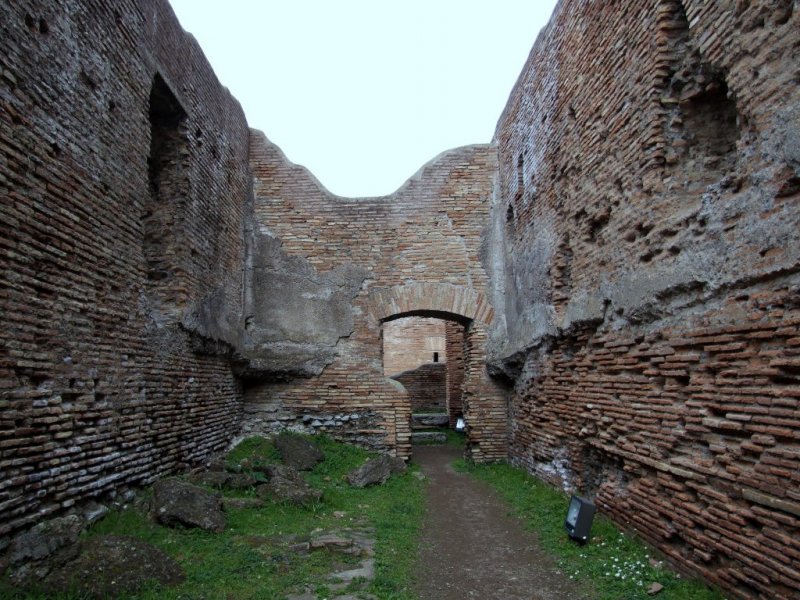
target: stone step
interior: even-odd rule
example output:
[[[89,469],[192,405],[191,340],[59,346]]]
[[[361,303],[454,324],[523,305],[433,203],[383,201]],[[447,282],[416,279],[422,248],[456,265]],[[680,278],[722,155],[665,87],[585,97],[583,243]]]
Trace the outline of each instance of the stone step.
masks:
[[[414,424],[412,423],[411,427],[412,431],[438,431],[444,429],[444,427],[435,427],[419,424]]]
[[[449,423],[449,416],[445,413],[420,413],[416,414],[412,414],[412,426],[439,427],[446,427]]]
[[[446,433],[442,431],[421,431],[417,432],[412,432],[412,444],[442,444],[446,443],[447,439]]]

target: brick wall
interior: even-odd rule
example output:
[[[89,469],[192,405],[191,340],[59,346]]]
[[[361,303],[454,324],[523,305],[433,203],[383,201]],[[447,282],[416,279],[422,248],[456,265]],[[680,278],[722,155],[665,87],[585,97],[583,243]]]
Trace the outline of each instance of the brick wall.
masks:
[[[445,321],[445,330],[447,362],[446,405],[451,428],[455,428],[458,417],[463,415],[462,389],[464,378],[464,325],[454,321]]]
[[[800,453],[800,388],[797,335],[800,318],[800,259],[798,193],[800,189],[800,88],[797,84],[800,15],[794,3],[640,0],[623,3],[563,0],[536,43],[498,124],[499,186],[491,211],[491,292],[497,314],[489,333],[491,369],[514,384],[510,402],[511,460],[559,486],[596,496],[600,508],[656,545],[681,568],[701,574],[740,598],[796,598],[800,584]]]
[[[387,322],[383,325],[383,361],[385,374],[390,376],[414,369],[420,366],[434,361],[434,352],[438,361],[443,363],[447,360],[445,344],[445,327],[446,321],[440,319],[413,317],[406,317]]]
[[[181,30],[166,2],[17,1],[0,7],[0,141],[1,243],[0,266],[0,549],[11,532],[79,503],[192,465],[224,447],[232,435],[290,428],[322,432],[408,456],[411,403],[406,391],[383,374],[381,330],[396,317],[443,317],[459,324],[445,326],[446,349],[461,345],[463,363],[447,362],[450,413],[457,395],[467,421],[468,454],[477,460],[510,459],[557,485],[595,496],[601,509],[654,543],[681,568],[700,573],[740,598],[797,598],[800,552],[800,345],[800,96],[797,49],[800,44],[800,13],[792,1],[633,0],[624,3],[563,0],[536,43],[499,121],[493,144],[459,148],[437,156],[389,197],[349,199],[330,195],[304,168],[293,165],[261,133],[248,131],[240,107],[219,84],[194,40]],[[290,282],[276,298],[274,282]],[[243,380],[231,372],[233,356]]]
[[[492,311],[483,295],[488,279],[481,258],[481,234],[487,218],[493,189],[491,176],[496,168],[495,148],[490,145],[470,146],[449,151],[433,159],[391,196],[372,198],[340,198],[329,193],[303,168],[292,164],[261,134],[251,135],[251,166],[255,179],[255,208],[260,234],[281,239],[281,251],[296,261],[302,261],[312,278],[346,269],[360,269],[367,274],[352,303],[352,330],[337,341],[335,358],[317,377],[278,385],[257,383],[246,390],[247,431],[258,431],[272,427],[272,414],[283,414],[283,425],[303,429],[302,416],[313,412],[330,414],[371,410],[380,416],[380,425],[358,433],[343,430],[342,437],[371,435],[386,448],[404,457],[410,452],[410,406],[407,394],[383,375],[381,333],[382,322],[404,316],[440,317],[491,322]],[[485,387],[490,399],[494,391],[485,373],[476,374]],[[328,431],[338,436],[335,424]]]
[[[150,0],[136,2],[20,1],[0,5],[0,104],[0,220],[0,315],[0,548],[6,535],[78,503],[192,465],[224,447],[239,425],[241,391],[226,355],[237,340],[242,295],[243,227],[250,183],[247,165],[248,130],[240,107],[220,85],[195,41],[182,31],[166,2]]]
[[[464,371],[461,396],[462,400],[463,414],[466,424],[466,455],[476,462],[504,461],[508,459],[508,444],[509,418],[507,394],[487,373],[485,351],[488,333],[485,325],[478,321],[473,321],[465,327],[464,338]]]
[[[393,379],[401,383],[407,390],[412,412],[417,413],[444,413],[446,409],[446,390],[447,368],[445,363],[427,363],[415,369],[391,376]]]

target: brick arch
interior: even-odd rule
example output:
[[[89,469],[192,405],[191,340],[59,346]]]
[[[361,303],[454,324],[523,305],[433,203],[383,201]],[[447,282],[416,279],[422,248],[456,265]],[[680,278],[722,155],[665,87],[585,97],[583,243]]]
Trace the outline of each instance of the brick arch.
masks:
[[[463,320],[476,321],[486,326],[491,324],[494,312],[487,299],[483,294],[469,287],[443,283],[420,282],[379,289],[372,292],[370,299],[370,311],[373,317],[379,321],[384,321],[403,315],[426,315]]]
[[[376,323],[382,323],[405,316],[426,316],[458,321],[465,325],[464,340],[464,380],[462,390],[462,407],[467,426],[467,455],[478,462],[501,460],[507,458],[507,417],[505,393],[496,382],[492,381],[485,367],[488,330],[494,315],[493,309],[483,294],[469,287],[443,283],[421,282],[374,290],[369,297],[369,312]],[[395,426],[398,432],[410,431],[411,406],[408,397],[404,395]],[[402,456],[410,450],[410,445],[405,446],[398,441],[398,450]]]

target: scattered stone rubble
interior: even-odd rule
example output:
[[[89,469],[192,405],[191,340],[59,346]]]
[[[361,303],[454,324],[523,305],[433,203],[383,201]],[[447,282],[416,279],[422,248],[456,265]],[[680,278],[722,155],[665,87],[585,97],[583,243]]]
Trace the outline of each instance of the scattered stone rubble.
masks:
[[[80,512],[43,522],[12,540],[0,561],[0,572],[8,571],[10,583],[24,589],[45,589],[49,592],[64,593],[77,590],[88,598],[107,598],[136,592],[154,581],[164,585],[176,585],[186,578],[179,564],[160,549],[133,537],[109,535],[78,539],[82,530],[108,513],[109,507],[92,502]],[[264,499],[301,505],[308,505],[321,499],[322,493],[307,483],[297,468],[311,469],[325,457],[315,444],[297,435],[282,435],[275,441],[282,459],[297,466],[244,461],[228,468],[251,472],[227,472],[223,460],[212,461],[206,470],[193,472],[188,476],[192,483],[171,477],[154,483],[152,501],[128,492],[124,497],[126,504],[118,503],[120,509],[132,503],[151,515],[156,522],[169,527],[194,527],[218,533],[226,528],[225,510],[265,507]],[[353,597],[343,592],[354,580],[362,581],[362,589],[374,576],[374,531],[360,517],[353,526],[334,531],[317,530],[305,539],[292,538],[286,549],[294,553],[304,554],[322,550],[360,558],[360,563],[331,573],[329,589],[343,593],[334,597],[343,600]],[[347,480],[357,488],[383,483],[394,473],[404,472],[407,465],[400,459],[382,455],[369,461],[348,475]],[[200,485],[219,489],[238,490],[255,488],[258,498],[225,497],[218,491],[209,491]],[[315,598],[310,589],[290,598]],[[360,590],[360,598],[373,598]],[[259,484],[259,477],[265,477],[268,482]],[[344,518],[344,513],[336,513],[337,517]]]
[[[286,502],[297,505],[309,505],[319,501],[322,496],[321,492],[311,487],[297,470],[292,467],[284,465],[270,465],[265,468],[270,480],[265,484],[259,485],[256,489],[257,494],[263,498],[268,498],[278,502]]]
[[[241,490],[252,488],[256,485],[257,481],[252,475],[241,473],[230,473],[222,471],[201,471],[190,475],[190,480],[196,484],[220,489]]]
[[[324,459],[324,455],[320,449],[313,443],[301,436],[288,434],[281,434],[275,438],[274,443],[279,453],[284,464],[300,471],[311,470]]]
[[[363,591],[375,577],[374,544],[375,546],[374,529],[366,525],[363,519],[357,519],[353,527],[349,527],[334,531],[315,531],[308,541],[293,544],[292,550],[303,553],[321,550],[359,557],[359,563],[350,568],[335,571],[328,576],[330,582],[326,587],[334,594],[326,597],[332,600],[348,600],[352,599],[371,600],[376,597]],[[321,600],[313,590],[307,588],[298,593],[288,596],[286,600]]]
[[[362,488],[370,485],[381,484],[388,480],[392,474],[405,472],[407,468],[405,462],[401,459],[384,454],[368,461],[347,475],[347,480],[352,486]]]
[[[78,555],[55,569],[43,580],[44,586],[49,592],[66,593],[74,589],[78,589],[87,596],[98,599],[117,598],[122,594],[136,592],[149,583],[155,581],[163,585],[176,585],[185,579],[184,571],[172,557],[148,543],[136,538],[125,536],[96,536],[80,543]]]
[[[125,536],[99,536],[80,541],[78,536],[86,522],[74,514],[42,523],[15,539],[0,564],[0,571],[8,571],[8,579],[14,585],[24,589],[41,589],[55,594],[78,590],[88,598],[104,598],[117,597],[121,594],[135,592],[154,580],[164,585],[177,584],[185,578],[182,568],[164,552],[141,540]]]
[[[167,526],[183,525],[189,527],[198,527],[205,530],[216,532],[224,531],[226,521],[222,508],[222,499],[220,493],[212,493],[191,484],[172,478],[159,480],[154,486],[153,514],[158,522]]]

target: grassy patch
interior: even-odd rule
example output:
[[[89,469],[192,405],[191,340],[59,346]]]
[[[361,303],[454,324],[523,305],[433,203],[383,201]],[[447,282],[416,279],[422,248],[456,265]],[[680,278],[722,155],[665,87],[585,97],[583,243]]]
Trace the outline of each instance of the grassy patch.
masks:
[[[466,440],[466,434],[462,432],[457,432],[454,430],[448,428],[446,431],[447,437],[447,445],[462,448],[465,446]]]
[[[345,474],[362,464],[370,455],[367,451],[338,444],[323,437],[318,444],[327,457],[310,475],[309,480],[312,484],[325,490],[324,500],[327,511],[345,511],[350,519],[359,514],[364,515],[376,529],[376,577],[367,591],[387,600],[410,600],[414,598],[409,589],[414,562],[417,554],[417,542],[424,508],[423,483],[409,472],[401,476],[393,476],[385,484],[362,489],[352,488],[344,479]],[[410,471],[419,468],[411,465]]]
[[[647,593],[648,587],[656,581],[665,587],[656,597],[662,600],[722,600],[722,596],[699,581],[683,579],[657,559],[654,551],[636,537],[620,531],[611,521],[600,515],[595,516],[590,541],[583,546],[569,539],[563,527],[569,497],[532,477],[523,471],[504,464],[486,465],[474,465],[459,459],[455,467],[487,482],[497,489],[511,505],[516,513],[536,532],[542,547],[556,558],[560,569],[572,579],[585,583],[591,598],[598,600],[629,600],[651,598]]]
[[[243,440],[225,456],[224,462],[226,470],[234,472],[239,471],[246,471],[265,464],[281,463],[281,461],[279,453],[271,441],[265,438],[259,437],[251,437]]]
[[[352,488],[344,479],[345,475],[373,455],[361,449],[341,444],[324,437],[315,437],[315,441],[325,454],[325,460],[306,476],[311,485],[323,491],[322,501],[309,508],[269,503],[261,509],[230,510],[227,514],[227,528],[223,533],[215,534],[194,529],[167,528],[154,523],[142,512],[133,509],[112,513],[85,533],[88,537],[102,534],[131,535],[152,543],[175,558],[186,571],[186,582],[174,588],[154,587],[131,598],[143,600],[172,600],[201,598],[233,600],[246,599],[279,599],[306,586],[324,591],[330,572],[349,567],[356,559],[324,551],[315,551],[305,555],[288,549],[290,542],[306,540],[315,530],[334,531],[364,523],[375,527],[376,549],[376,580],[366,589],[383,599],[409,600],[413,597],[408,590],[423,509],[423,484],[410,473],[393,476],[386,484],[363,489]],[[279,462],[272,444],[258,437],[244,441],[226,457],[226,464],[232,467],[262,462]],[[0,583],[0,598],[39,600],[47,596],[13,591]],[[79,596],[62,596],[60,600],[78,600]],[[230,495],[250,495],[254,492],[231,492]]]

